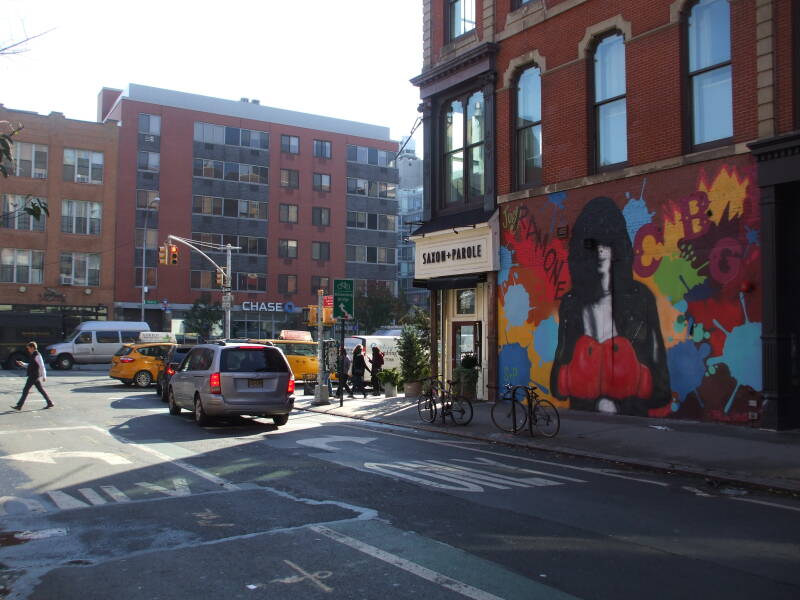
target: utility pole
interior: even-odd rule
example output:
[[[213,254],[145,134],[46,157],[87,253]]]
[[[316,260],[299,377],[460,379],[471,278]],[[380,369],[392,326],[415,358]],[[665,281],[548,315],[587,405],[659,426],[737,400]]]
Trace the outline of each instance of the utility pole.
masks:
[[[190,240],[172,235],[167,235],[167,241],[173,243],[180,243],[196,251],[213,265],[218,273],[222,275],[222,283],[221,288],[223,293],[222,300],[222,307],[225,312],[224,329],[224,338],[230,338],[231,320],[232,296],[231,292],[232,286],[232,251],[242,249],[239,247],[235,247],[230,244],[223,245],[195,240]],[[202,250],[198,247],[201,246],[211,251],[226,251],[226,267],[221,267]]]
[[[312,405],[325,405],[330,404],[327,383],[325,380],[324,361],[324,327],[323,302],[324,290],[319,288],[317,292],[318,298],[317,323],[318,333],[318,366],[317,383],[315,397]]]

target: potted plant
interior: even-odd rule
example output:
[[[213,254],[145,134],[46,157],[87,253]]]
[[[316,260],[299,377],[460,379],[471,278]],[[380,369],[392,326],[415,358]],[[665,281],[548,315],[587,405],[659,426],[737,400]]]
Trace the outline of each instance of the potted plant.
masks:
[[[457,387],[459,394],[471,400],[477,398],[477,383],[479,378],[480,372],[479,364],[477,358],[472,354],[466,354],[461,360],[460,366],[454,370],[454,380],[458,382]]]
[[[415,326],[404,326],[402,330],[398,345],[398,352],[401,363],[401,374],[406,398],[419,396],[422,388],[422,380],[430,374],[429,356],[429,348],[422,342],[422,337]]]
[[[389,369],[384,369],[378,372],[377,376],[384,391],[385,397],[390,397],[397,396],[397,390],[401,381],[401,374],[399,370],[395,368],[387,368]]]

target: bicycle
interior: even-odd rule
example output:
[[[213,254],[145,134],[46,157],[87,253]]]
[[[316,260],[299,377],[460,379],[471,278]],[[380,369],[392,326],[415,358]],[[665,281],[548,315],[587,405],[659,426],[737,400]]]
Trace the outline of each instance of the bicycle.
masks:
[[[418,400],[418,412],[420,417],[424,422],[433,423],[439,414],[441,415],[442,425],[446,424],[446,417],[449,416],[456,425],[466,425],[470,423],[473,417],[473,405],[467,398],[454,393],[455,381],[447,380],[446,385],[435,377],[425,380],[428,385],[423,389],[423,393]]]
[[[542,435],[549,438],[554,437],[560,431],[560,417],[556,408],[549,400],[539,397],[534,386],[527,386],[506,384],[504,396],[495,403],[491,410],[491,417],[494,424],[503,431],[516,434],[521,431],[527,425],[532,437],[535,429]]]

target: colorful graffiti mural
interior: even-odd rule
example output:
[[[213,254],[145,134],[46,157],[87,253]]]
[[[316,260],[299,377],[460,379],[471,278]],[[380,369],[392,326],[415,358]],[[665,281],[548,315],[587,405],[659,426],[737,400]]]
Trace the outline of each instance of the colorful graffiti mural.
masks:
[[[637,415],[676,417],[740,422],[749,420],[758,407],[761,377],[760,270],[758,191],[752,166],[744,160],[737,164],[705,165],[688,178],[686,191],[678,192],[674,173],[661,173],[635,181],[636,191],[622,189],[617,196],[607,186],[600,195],[587,188],[536,199],[523,200],[501,206],[501,237],[499,285],[499,383],[535,384],[564,407]]]

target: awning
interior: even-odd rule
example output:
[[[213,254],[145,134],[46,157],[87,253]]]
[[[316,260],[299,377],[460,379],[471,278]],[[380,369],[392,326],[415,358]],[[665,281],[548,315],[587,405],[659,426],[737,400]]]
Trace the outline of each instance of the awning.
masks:
[[[470,288],[474,288],[478,283],[486,280],[486,274],[472,274],[452,277],[443,277],[428,279],[413,279],[413,287],[418,288],[426,288],[430,290]]]

